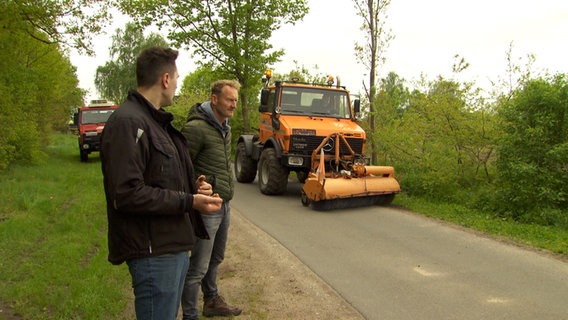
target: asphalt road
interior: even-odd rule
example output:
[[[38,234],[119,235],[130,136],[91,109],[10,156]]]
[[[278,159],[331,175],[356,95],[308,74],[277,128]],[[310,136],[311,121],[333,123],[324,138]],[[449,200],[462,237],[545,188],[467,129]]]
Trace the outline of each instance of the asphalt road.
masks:
[[[288,192],[281,196],[263,196],[255,184],[236,184],[236,194],[230,205],[238,210],[249,220],[280,242],[332,287],[368,319],[406,319],[417,320],[468,319],[555,320],[568,319],[568,263],[543,254],[506,244],[405,211],[387,207],[371,207],[325,212],[319,212],[303,207],[300,201],[300,183],[289,182]]]

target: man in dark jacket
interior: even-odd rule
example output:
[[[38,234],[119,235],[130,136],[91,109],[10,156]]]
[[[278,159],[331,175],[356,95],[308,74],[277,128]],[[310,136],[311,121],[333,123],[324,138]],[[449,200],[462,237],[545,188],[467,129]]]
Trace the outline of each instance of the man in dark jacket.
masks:
[[[189,142],[189,152],[197,174],[204,175],[209,178],[215,193],[219,194],[224,201],[220,210],[202,217],[207,231],[210,236],[210,240],[198,239],[191,253],[190,264],[183,291],[182,300],[183,319],[198,320],[198,300],[200,286],[204,297],[203,316],[236,316],[241,313],[241,309],[227,304],[219,293],[216,282],[217,270],[218,265],[223,261],[224,257],[230,221],[230,210],[229,203],[233,196],[234,190],[234,184],[230,167],[231,143],[231,132],[227,120],[232,117],[238,100],[239,83],[231,80],[218,80],[211,85],[211,100],[194,106],[189,113],[188,122],[182,127],[182,132]]]
[[[135,308],[137,319],[175,320],[177,316],[184,280],[188,267],[188,253],[195,241],[195,235],[208,238],[200,213],[219,211],[223,200],[213,193],[210,185],[196,178],[187,149],[187,141],[171,124],[173,116],[162,108],[171,104],[177,85],[178,73],[176,63],[178,52],[168,48],[154,47],[143,51],[136,60],[137,89],[130,91],[126,100],[112,115],[106,125],[102,135],[101,160],[107,206],[109,261],[114,264],[127,263],[131,275],[135,298]]]

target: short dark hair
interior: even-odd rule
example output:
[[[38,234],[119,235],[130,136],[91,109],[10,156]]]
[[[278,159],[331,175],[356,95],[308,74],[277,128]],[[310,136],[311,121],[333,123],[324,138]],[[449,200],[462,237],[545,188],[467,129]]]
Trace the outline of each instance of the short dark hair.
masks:
[[[137,58],[136,65],[136,71],[137,87],[148,87],[154,85],[164,73],[173,73],[177,68],[175,62],[178,56],[178,51],[168,48],[156,46],[147,48],[142,51]]]
[[[220,95],[224,86],[229,86],[237,90],[241,89],[240,88],[240,84],[238,81],[234,80],[218,80],[211,84],[211,94]]]

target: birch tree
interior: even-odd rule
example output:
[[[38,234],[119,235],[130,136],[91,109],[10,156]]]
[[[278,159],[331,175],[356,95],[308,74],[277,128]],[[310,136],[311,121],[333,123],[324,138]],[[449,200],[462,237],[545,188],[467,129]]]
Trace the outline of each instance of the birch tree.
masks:
[[[386,12],[391,0],[354,0],[357,15],[364,19],[360,29],[365,32],[365,38],[366,42],[362,44],[355,43],[355,53],[359,63],[363,64],[369,71],[369,76],[368,83],[363,83],[366,97],[369,103],[368,120],[372,163],[376,164],[378,159],[377,150],[377,142],[373,135],[376,130],[376,124],[375,120],[376,116],[375,103],[377,92],[376,80],[379,69],[386,59],[385,54],[390,41],[394,38],[391,34],[390,29],[386,28],[385,24],[387,17]]]

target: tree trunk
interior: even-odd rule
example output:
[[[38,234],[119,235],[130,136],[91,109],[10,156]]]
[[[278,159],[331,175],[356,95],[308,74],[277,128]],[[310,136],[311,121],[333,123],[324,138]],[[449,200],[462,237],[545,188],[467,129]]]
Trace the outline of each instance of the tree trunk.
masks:
[[[248,105],[248,101],[246,93],[246,91],[244,90],[240,92],[240,98],[242,111],[243,129],[243,134],[247,134],[251,132],[250,127],[250,123]]]

